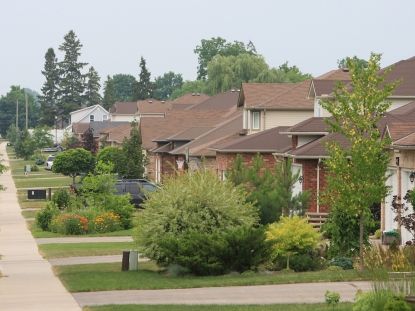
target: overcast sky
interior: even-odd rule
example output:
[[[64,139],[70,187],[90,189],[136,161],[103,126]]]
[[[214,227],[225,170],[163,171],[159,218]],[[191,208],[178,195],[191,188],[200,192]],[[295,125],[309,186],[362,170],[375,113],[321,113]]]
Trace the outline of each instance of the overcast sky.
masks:
[[[185,79],[196,79],[197,58],[193,51],[201,39],[220,36],[229,40],[252,41],[260,54],[264,56],[269,65],[277,66],[286,61],[316,76],[336,67],[337,60],[346,56],[356,55],[366,59],[371,51],[383,53],[383,66],[415,55],[415,0],[284,0],[149,0],[145,1],[137,0],[0,0],[0,94],[5,94],[11,85],[19,85],[39,91],[44,81],[41,71],[44,64],[44,55],[49,46],[57,51],[66,33],[73,28],[83,45],[81,60],[94,66],[103,80],[108,75],[126,73],[138,76],[138,63],[140,56],[144,56],[153,77],[171,70],[183,74]],[[57,53],[60,60],[62,55]]]

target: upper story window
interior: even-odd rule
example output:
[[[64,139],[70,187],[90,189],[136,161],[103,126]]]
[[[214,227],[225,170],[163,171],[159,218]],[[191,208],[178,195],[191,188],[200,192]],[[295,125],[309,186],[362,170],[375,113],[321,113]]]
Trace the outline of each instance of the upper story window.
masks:
[[[260,111],[253,111],[252,114],[252,129],[257,130],[261,129],[260,128]]]
[[[94,120],[94,115],[90,115],[90,122],[93,122]]]
[[[104,121],[108,119],[108,116],[107,115],[103,115],[103,119]]]

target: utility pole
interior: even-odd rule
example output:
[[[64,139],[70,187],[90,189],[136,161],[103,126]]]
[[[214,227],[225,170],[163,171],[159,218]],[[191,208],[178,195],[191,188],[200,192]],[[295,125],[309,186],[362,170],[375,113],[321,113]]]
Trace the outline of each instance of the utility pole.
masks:
[[[19,114],[18,108],[19,104],[17,99],[16,101],[16,129],[18,132],[18,112]]]
[[[26,91],[25,93],[25,114],[26,112],[25,127],[27,131],[28,129],[28,97]]]

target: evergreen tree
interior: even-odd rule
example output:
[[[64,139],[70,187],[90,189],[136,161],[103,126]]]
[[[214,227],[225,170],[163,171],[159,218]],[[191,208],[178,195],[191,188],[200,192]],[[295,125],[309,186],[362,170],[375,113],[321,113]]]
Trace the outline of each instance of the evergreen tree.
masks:
[[[140,65],[139,64],[141,72],[140,70],[139,80],[137,86],[136,95],[136,99],[140,100],[150,98],[153,96],[153,84],[150,80],[151,74],[147,69],[146,67],[146,63],[145,59],[141,56]]]
[[[104,83],[104,92],[103,103],[103,107],[108,110],[113,106],[116,100],[115,96],[115,92],[114,83],[113,79],[108,74],[107,79]]]
[[[43,95],[39,97],[40,103],[40,119],[41,123],[50,126],[54,125],[57,108],[56,103],[58,90],[59,78],[59,72],[57,64],[57,59],[53,48],[49,48],[45,55],[45,61],[44,70],[41,72],[44,76],[46,81],[45,81],[41,90]]]
[[[86,63],[79,62],[78,59],[81,54],[80,52],[82,45],[74,32],[72,30],[67,34],[65,35],[63,44],[58,49],[65,53],[64,60],[59,63],[60,78],[59,85],[59,101],[58,110],[60,115],[67,120],[69,119],[69,113],[82,107],[83,105],[83,94],[85,90],[85,75],[81,72]]]
[[[144,170],[144,157],[142,147],[142,141],[139,126],[137,122],[133,121],[131,124],[131,130],[129,139],[124,139],[123,146],[122,148],[127,162],[125,167],[125,171],[122,172],[123,177],[132,179],[143,178]]]
[[[102,100],[102,96],[100,95],[99,91],[101,87],[100,82],[100,78],[97,72],[92,65],[86,75],[87,80],[85,94],[85,99],[87,107],[99,104],[101,104]]]

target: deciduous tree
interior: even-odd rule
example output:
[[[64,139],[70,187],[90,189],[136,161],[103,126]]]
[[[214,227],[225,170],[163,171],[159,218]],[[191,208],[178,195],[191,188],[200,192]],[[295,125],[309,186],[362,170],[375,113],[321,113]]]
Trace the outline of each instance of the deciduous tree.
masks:
[[[87,173],[91,171],[94,167],[94,158],[92,154],[88,151],[82,148],[77,148],[64,151],[58,154],[54,160],[53,165],[53,172],[57,173],[61,173],[68,176],[72,177],[73,181],[73,186],[75,183],[75,178],[82,173]]]
[[[181,88],[183,84],[183,79],[181,74],[175,74],[174,72],[170,71],[161,76],[160,76],[155,79],[154,88],[154,98],[161,100],[169,99],[174,91]]]
[[[385,77],[389,70],[380,71],[380,62],[381,56],[377,54],[372,54],[366,67],[362,66],[357,60],[347,59],[347,65],[351,74],[351,81],[349,85],[340,84],[335,90],[333,100],[327,100],[323,102],[323,107],[334,117],[328,121],[333,132],[338,133],[347,139],[349,146],[343,146],[334,141],[327,145],[329,157],[325,163],[329,172],[325,194],[326,203],[334,210],[338,209],[354,216],[359,224],[359,246],[360,264],[363,265],[363,249],[365,242],[365,233],[366,225],[371,216],[370,206],[380,202],[386,195],[388,190],[386,184],[387,177],[386,173],[390,155],[385,150],[390,141],[381,138],[381,134],[377,125],[390,106],[388,99],[397,83],[385,83]],[[331,243],[339,243],[334,238]]]

